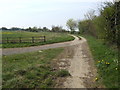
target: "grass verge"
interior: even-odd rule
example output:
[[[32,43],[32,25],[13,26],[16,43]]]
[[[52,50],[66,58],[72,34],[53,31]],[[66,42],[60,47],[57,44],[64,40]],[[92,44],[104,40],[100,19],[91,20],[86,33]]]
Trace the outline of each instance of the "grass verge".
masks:
[[[119,82],[118,79],[119,75],[118,70],[118,51],[113,48],[106,45],[103,41],[103,40],[93,38],[95,37],[83,35],[83,38],[84,36],[87,40],[89,45],[95,61],[96,66],[98,70],[99,75],[100,76],[96,77],[96,81],[99,83],[101,83],[107,87],[108,88],[117,88],[119,87],[118,82]]]
[[[54,78],[58,77],[60,76],[62,75],[57,73],[61,71],[53,71],[52,64],[53,58],[57,57],[64,49],[62,48],[58,48],[56,49],[51,49],[40,51],[29,53],[20,54],[5,56],[2,57],[3,62],[2,60],[3,69],[2,76],[3,80],[2,82],[3,88],[47,88],[54,87],[55,83],[54,82]],[[66,75],[66,71],[64,75],[64,73],[62,73],[65,77]]]

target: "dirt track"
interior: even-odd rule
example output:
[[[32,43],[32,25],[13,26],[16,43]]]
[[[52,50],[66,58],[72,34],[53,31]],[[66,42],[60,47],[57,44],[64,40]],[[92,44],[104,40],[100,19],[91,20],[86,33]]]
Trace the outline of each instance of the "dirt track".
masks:
[[[67,88],[95,88],[95,81],[94,83],[95,73],[94,64],[92,63],[94,63],[91,54],[90,56],[90,52],[86,41],[83,37],[81,41],[79,41],[80,43],[74,46],[74,54],[73,58],[69,59],[70,65],[68,69],[69,73],[70,71],[71,77],[68,77],[65,83],[64,82],[64,87]]]
[[[94,80],[95,80],[96,72],[96,70],[94,66],[94,62],[92,58],[92,56],[89,49],[86,39],[82,38],[82,40],[79,40],[76,36],[76,41],[73,42],[78,44],[71,45],[73,46],[66,47],[64,53],[62,53],[62,54],[57,61],[59,61],[58,63],[59,69],[67,69],[69,72],[71,76],[68,77],[64,79],[65,78],[60,78],[57,80],[58,84],[56,87],[61,88],[93,88],[97,87]]]
[[[28,47],[16,48],[10,48],[2,49],[2,55],[9,55],[22,53],[29,52],[42,50],[54,48],[65,47],[75,45],[79,43],[78,40],[79,39],[75,36],[72,36],[76,38],[72,41],[59,43],[51,44],[39,46]]]
[[[87,43],[86,39],[85,39],[81,37],[82,38],[80,41],[78,37],[74,36],[75,38],[75,40],[73,41],[61,43],[52,44],[48,45],[41,46],[29,47],[21,48],[17,48],[3,49],[3,55],[8,55],[18,53],[28,52],[40,50],[53,48],[62,47],[66,47],[66,49],[64,53],[63,52],[61,56],[58,61],[57,59],[59,70],[60,69],[67,69],[69,72],[71,76],[70,76],[65,79],[59,79],[58,82],[60,84],[55,87],[64,88],[94,88],[96,87],[94,79],[95,79],[96,71],[94,67],[94,62],[93,60],[88,46]]]

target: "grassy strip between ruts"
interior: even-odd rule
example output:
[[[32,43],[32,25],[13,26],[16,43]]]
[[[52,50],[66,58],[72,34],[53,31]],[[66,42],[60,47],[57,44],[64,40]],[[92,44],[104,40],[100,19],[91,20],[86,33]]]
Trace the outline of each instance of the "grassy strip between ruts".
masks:
[[[2,81],[3,88],[45,88],[54,87],[55,83],[54,82],[54,78],[59,77],[63,77],[69,75],[69,73],[65,70],[53,70],[52,64],[53,58],[57,57],[64,49],[62,48],[57,48],[55,49],[51,49],[40,51],[28,53],[12,55],[8,56],[4,56],[2,57],[3,61],[2,60],[3,70],[2,76],[3,80],[3,83]]]
[[[118,71],[118,54],[117,50],[112,47],[110,47],[105,44],[104,44],[103,40],[97,39],[95,39],[95,38],[91,36],[83,35],[83,38],[84,36],[87,40],[89,45],[95,61],[96,66],[98,69],[99,76],[97,78],[96,76],[96,81],[98,84],[102,84],[106,86],[108,88],[117,88],[119,87],[118,82],[119,82],[118,79],[119,76]]]
[[[35,46],[49,44],[61,42],[69,41],[74,40],[74,37],[73,37],[69,35],[67,34],[69,33],[62,33],[48,32],[33,32],[19,31],[4,31],[0,33],[2,34],[2,40],[6,40],[7,37],[10,37],[9,40],[18,40],[19,42],[19,37],[22,37],[23,41],[25,37],[26,38],[28,39],[26,40],[30,42],[23,43],[25,42],[19,43],[6,43],[1,45],[0,43],[0,47],[4,48],[8,48],[23,47]],[[41,36],[46,36],[46,42],[42,42],[44,41],[32,43],[31,40],[32,37],[40,37]]]

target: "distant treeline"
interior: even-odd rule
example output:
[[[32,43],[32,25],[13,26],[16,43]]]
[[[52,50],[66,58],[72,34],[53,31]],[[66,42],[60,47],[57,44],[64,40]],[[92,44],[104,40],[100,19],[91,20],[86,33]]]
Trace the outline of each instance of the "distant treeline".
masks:
[[[68,31],[67,30],[62,28],[62,26],[52,26],[52,29],[48,29],[47,27],[40,28],[42,27],[36,28],[38,27],[30,27],[25,29],[23,28],[13,27],[9,29],[5,27],[0,28],[0,30],[7,31],[5,30],[14,31],[19,31],[20,30],[34,32],[70,32]]]
[[[105,40],[105,42],[107,42],[113,44],[119,44],[120,46],[120,41],[119,43],[120,37],[120,1],[118,2],[107,2],[102,5],[101,4],[101,8],[99,8],[99,14],[97,17],[94,13],[96,12],[93,10],[89,11],[87,14],[85,14],[86,19],[82,20],[80,20],[78,24],[79,32],[79,33],[83,34],[82,33],[91,35],[97,38],[99,38]]]

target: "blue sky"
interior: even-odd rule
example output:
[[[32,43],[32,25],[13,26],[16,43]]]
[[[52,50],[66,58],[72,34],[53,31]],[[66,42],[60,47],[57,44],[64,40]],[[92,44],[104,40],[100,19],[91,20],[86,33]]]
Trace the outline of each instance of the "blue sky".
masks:
[[[72,18],[76,20],[80,20],[84,19],[84,14],[85,14],[90,10],[92,9],[97,10],[97,9],[100,5],[101,2],[108,1],[113,1],[111,0],[0,0],[0,27],[9,27],[7,28],[14,27],[18,27],[25,28],[30,26],[31,27],[35,26],[38,27],[43,27],[45,26],[49,28],[53,25],[59,25],[64,27],[62,28],[66,28],[66,21],[71,18]],[[97,15],[97,12],[96,13]]]

